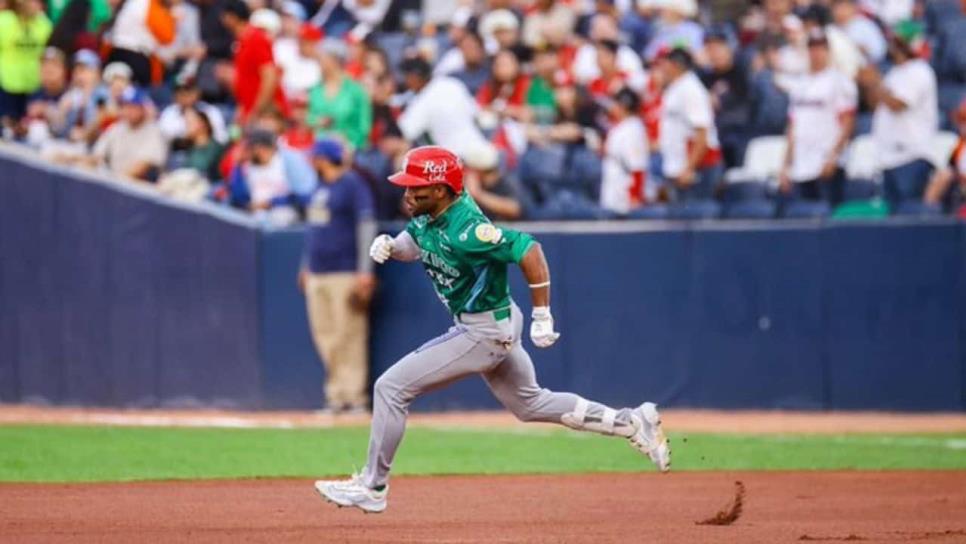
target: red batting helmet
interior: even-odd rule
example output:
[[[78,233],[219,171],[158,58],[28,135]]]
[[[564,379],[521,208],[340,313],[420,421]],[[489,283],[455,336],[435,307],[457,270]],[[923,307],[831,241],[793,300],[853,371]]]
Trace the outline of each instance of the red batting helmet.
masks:
[[[457,194],[461,194],[463,190],[463,163],[453,152],[438,146],[423,146],[408,151],[403,160],[402,171],[389,176],[389,181],[397,185],[409,187],[429,186],[439,184],[447,185]]]

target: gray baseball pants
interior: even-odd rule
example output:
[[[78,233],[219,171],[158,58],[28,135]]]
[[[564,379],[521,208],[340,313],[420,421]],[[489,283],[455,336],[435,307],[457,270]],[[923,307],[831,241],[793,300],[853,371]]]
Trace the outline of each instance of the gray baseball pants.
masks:
[[[373,399],[373,413],[367,462],[363,475],[363,482],[371,488],[386,485],[394,456],[404,434],[409,405],[417,396],[440,388],[472,374],[480,374],[498,400],[520,420],[560,423],[577,429],[594,431],[609,435],[629,436],[633,431],[629,409],[615,410],[599,403],[591,402],[571,393],[556,393],[537,385],[534,366],[521,341],[524,320],[519,309],[514,303],[507,318],[504,311],[460,315],[448,332],[430,341],[404,357],[379,377],[375,384]]]

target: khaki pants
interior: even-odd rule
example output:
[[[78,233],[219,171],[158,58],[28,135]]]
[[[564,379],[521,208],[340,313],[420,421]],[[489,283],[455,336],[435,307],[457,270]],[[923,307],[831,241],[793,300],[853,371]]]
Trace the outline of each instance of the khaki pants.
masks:
[[[366,392],[368,373],[368,313],[352,308],[350,301],[355,281],[355,273],[327,273],[323,274],[309,274],[306,284],[306,299],[310,328],[315,346],[322,359],[326,372],[325,394],[327,405],[336,408],[345,406],[366,407],[368,400]]]

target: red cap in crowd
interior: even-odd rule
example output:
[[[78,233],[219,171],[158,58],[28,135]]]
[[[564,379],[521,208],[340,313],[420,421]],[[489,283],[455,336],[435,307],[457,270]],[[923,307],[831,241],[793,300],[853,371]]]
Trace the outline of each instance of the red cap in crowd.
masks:
[[[324,32],[310,23],[303,23],[299,29],[299,39],[310,42],[316,42],[321,41],[324,37]]]

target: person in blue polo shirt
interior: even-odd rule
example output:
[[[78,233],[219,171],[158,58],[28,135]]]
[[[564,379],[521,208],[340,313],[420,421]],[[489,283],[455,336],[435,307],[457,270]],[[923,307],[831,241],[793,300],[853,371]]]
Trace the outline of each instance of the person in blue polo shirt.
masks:
[[[312,162],[321,183],[309,199],[306,210],[308,226],[306,233],[303,259],[298,279],[299,286],[305,295],[312,337],[326,369],[325,398],[326,411],[333,413],[355,412],[360,413],[367,411],[368,347],[368,308],[375,286],[375,279],[366,249],[377,234],[372,193],[366,182],[349,167],[342,143],[333,139],[321,139],[312,148]]]

